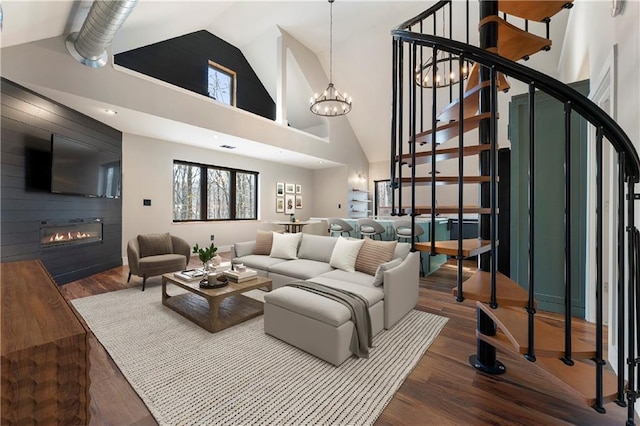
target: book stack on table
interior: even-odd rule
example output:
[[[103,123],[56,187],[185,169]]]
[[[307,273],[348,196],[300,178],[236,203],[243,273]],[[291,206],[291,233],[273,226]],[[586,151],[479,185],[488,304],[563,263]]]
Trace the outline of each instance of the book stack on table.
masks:
[[[240,272],[233,270],[228,270],[223,273],[228,277],[230,281],[237,282],[242,282],[253,279],[257,278],[257,271],[248,269],[244,270],[246,271]]]
[[[206,277],[204,273],[201,269],[191,269],[175,272],[174,275],[175,277],[188,282],[200,280]]]

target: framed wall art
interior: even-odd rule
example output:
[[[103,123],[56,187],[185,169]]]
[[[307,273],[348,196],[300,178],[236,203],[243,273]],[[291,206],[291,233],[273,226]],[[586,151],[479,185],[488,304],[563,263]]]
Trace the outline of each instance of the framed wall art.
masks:
[[[285,184],[281,182],[277,182],[279,183],[276,183],[276,196],[280,197],[285,195],[284,194]]]
[[[285,186],[285,193],[295,193],[295,184],[291,183],[286,183]]]
[[[285,200],[284,213],[287,214],[294,214],[295,208],[295,195],[292,195],[288,194],[286,195],[285,196]]]
[[[279,213],[284,213],[285,210],[284,205],[284,198],[282,197],[277,197],[276,200],[276,212]]]
[[[295,187],[295,193],[297,194],[301,194],[302,192],[301,186],[300,184],[296,184]]]
[[[303,208],[302,201],[302,196],[300,195],[296,195],[295,198],[295,208],[297,209],[301,209]]]

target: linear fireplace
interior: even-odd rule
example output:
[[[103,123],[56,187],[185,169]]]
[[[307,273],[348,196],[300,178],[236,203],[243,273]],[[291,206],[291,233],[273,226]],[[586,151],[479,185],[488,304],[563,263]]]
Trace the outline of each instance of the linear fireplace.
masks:
[[[63,246],[84,244],[103,241],[103,225],[101,219],[96,218],[94,219],[73,219],[65,221],[45,221],[41,222],[40,233],[40,247],[47,248]]]

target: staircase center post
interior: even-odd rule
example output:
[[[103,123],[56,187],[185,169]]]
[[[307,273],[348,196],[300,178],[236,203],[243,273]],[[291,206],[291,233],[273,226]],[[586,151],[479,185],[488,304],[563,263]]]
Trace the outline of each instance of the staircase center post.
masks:
[[[479,371],[491,374],[503,374],[506,370],[504,365],[496,359],[496,348],[480,339],[477,339],[477,353],[469,357],[470,364]],[[498,29],[496,23],[490,23],[481,27],[479,35],[481,48],[485,49],[498,47]],[[477,307],[477,329],[479,333],[490,336],[496,335],[496,324],[481,309]],[[491,108],[497,108],[497,98],[492,106],[491,86],[480,90],[479,105],[479,114],[491,112]],[[498,2],[491,0],[480,0],[480,20],[493,15],[498,15]],[[479,237],[484,240],[491,240],[491,216],[486,214],[480,214],[479,229]],[[491,119],[484,119],[479,124],[479,144],[491,144]],[[480,154],[479,163],[480,176],[491,176],[491,151],[484,151]],[[491,183],[480,183],[480,207],[487,209],[491,207]],[[486,272],[490,272],[492,264],[490,252],[479,255],[478,269]],[[479,83],[491,81],[491,69],[481,66],[479,70]]]

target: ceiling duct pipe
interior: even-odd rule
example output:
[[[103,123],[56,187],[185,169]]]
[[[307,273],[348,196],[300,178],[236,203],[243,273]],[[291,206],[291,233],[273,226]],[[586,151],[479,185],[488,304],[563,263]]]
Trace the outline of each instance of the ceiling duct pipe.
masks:
[[[92,68],[99,68],[106,64],[108,57],[106,50],[107,46],[111,44],[116,34],[136,5],[138,0],[115,1],[109,0],[95,0],[92,5],[86,18],[79,32],[75,32],[69,35],[66,40],[66,46],[72,57],[82,64]]]

